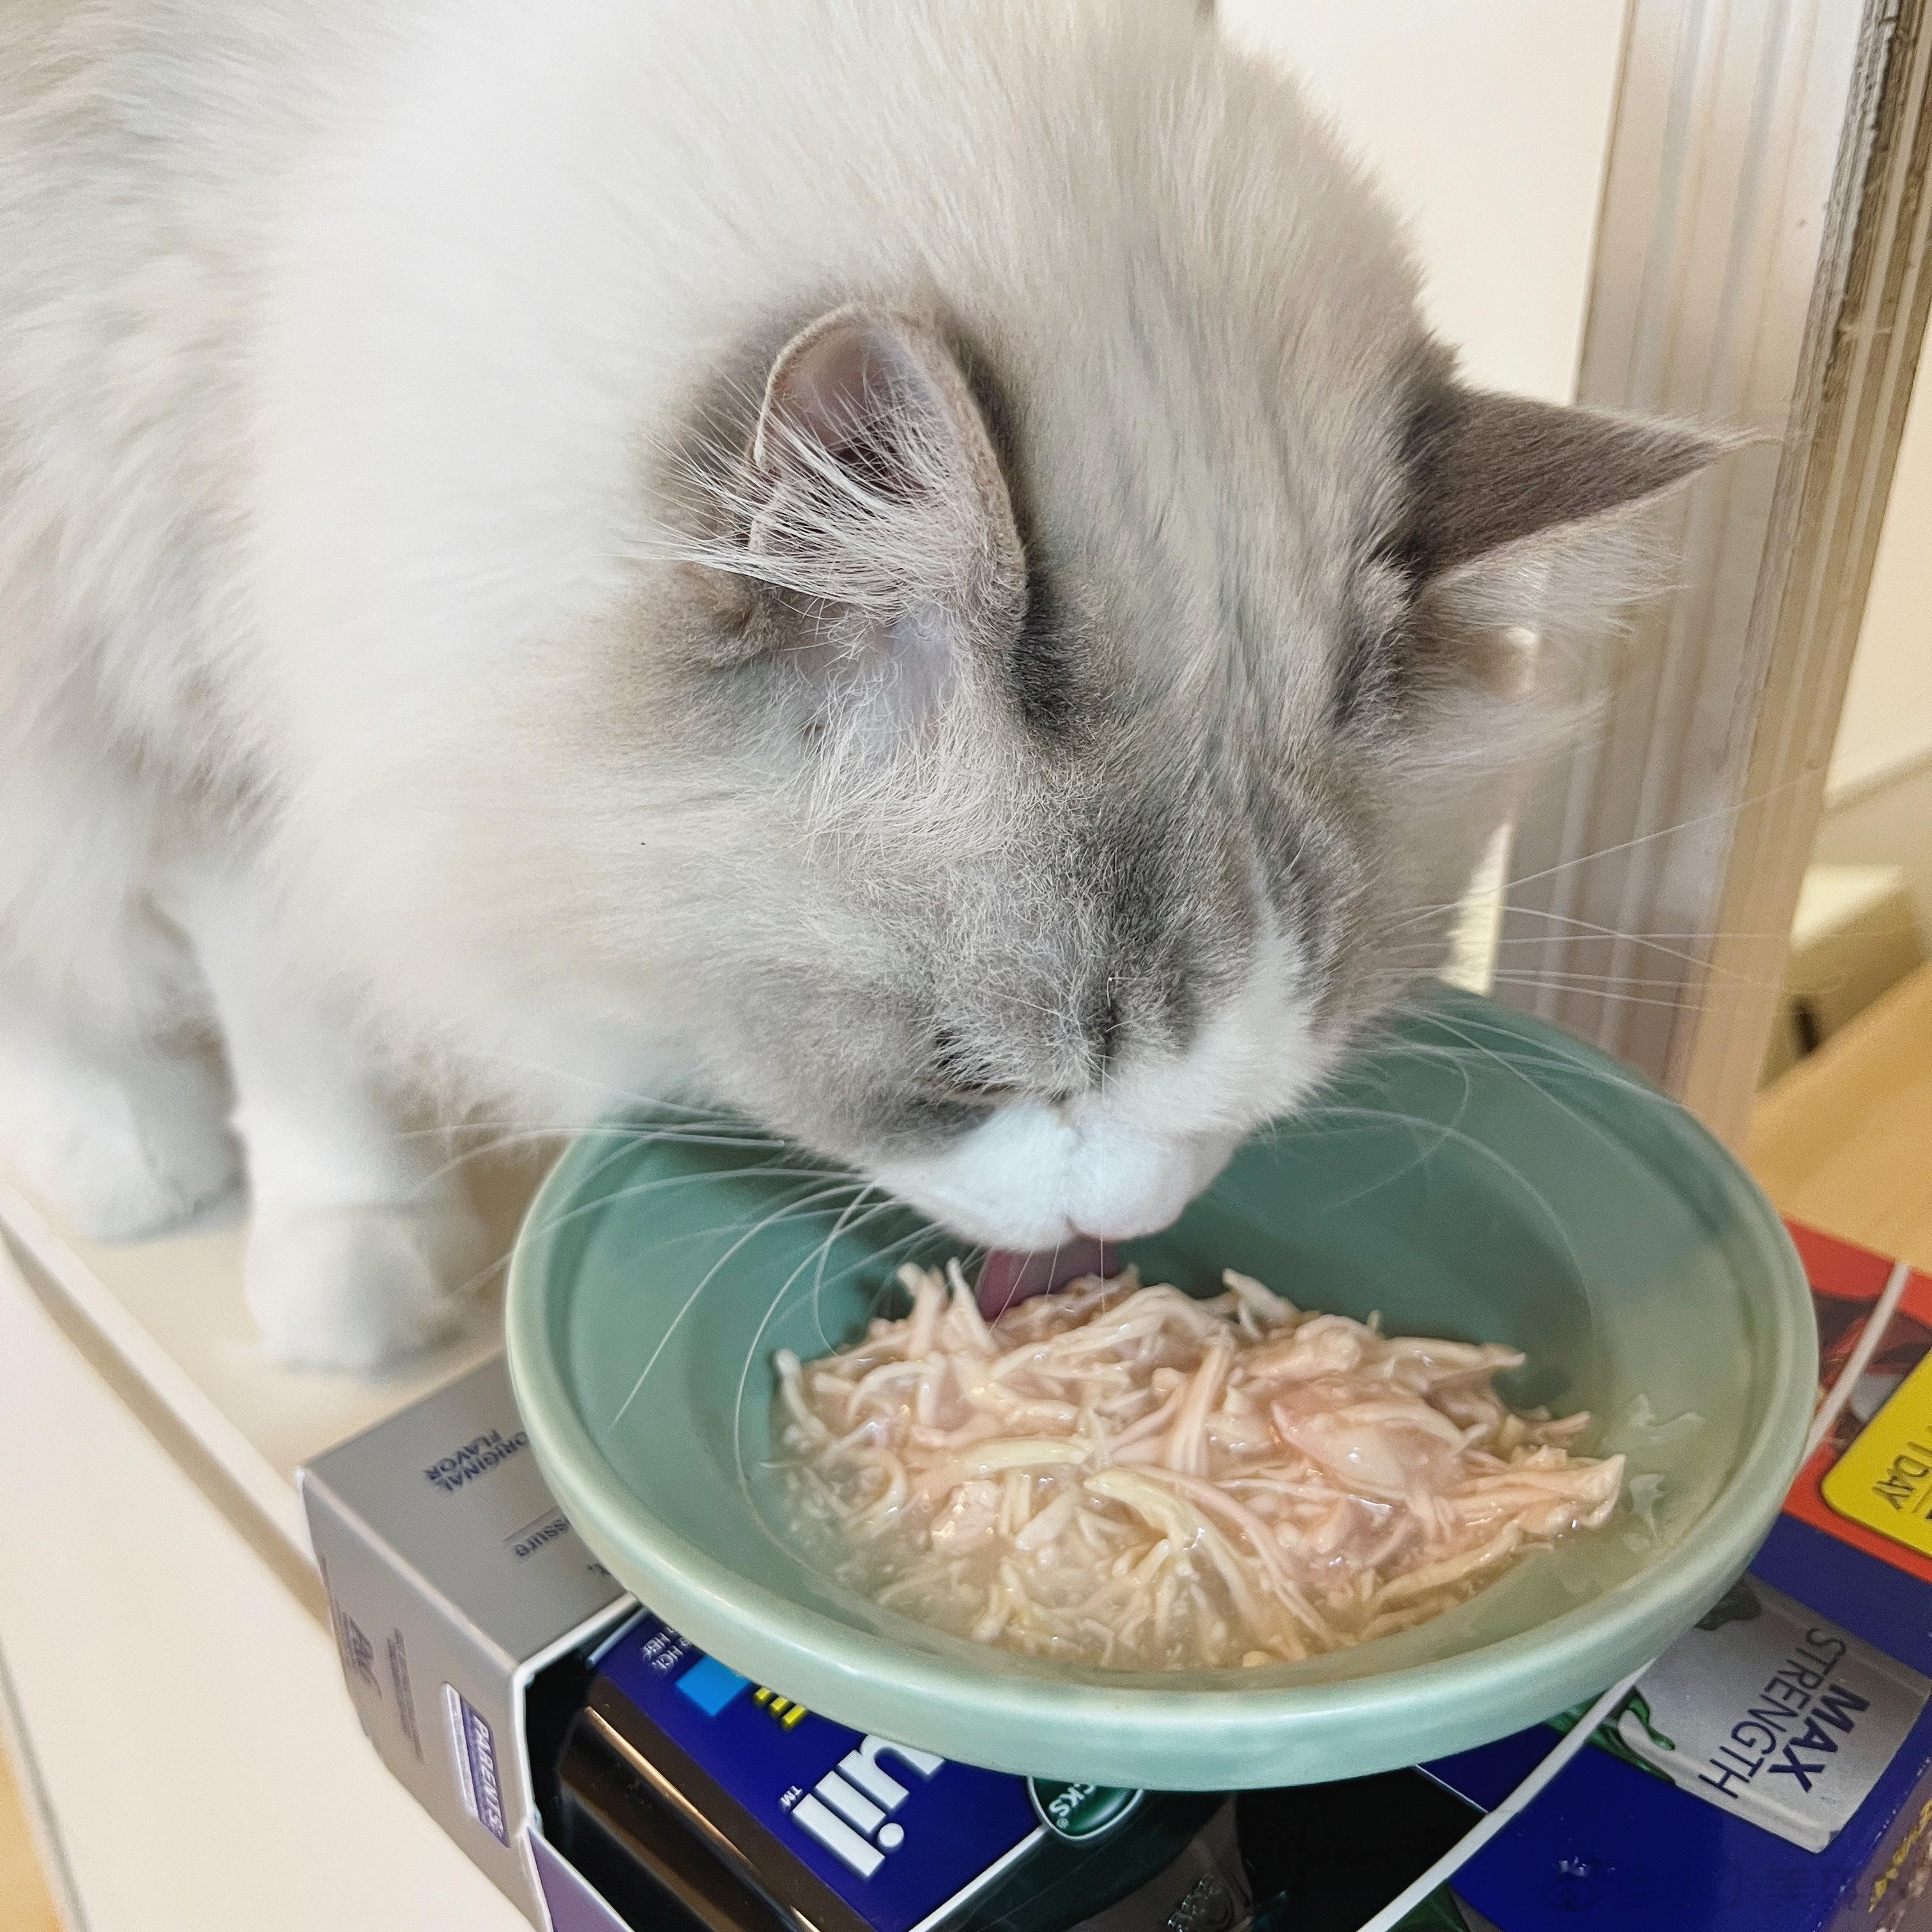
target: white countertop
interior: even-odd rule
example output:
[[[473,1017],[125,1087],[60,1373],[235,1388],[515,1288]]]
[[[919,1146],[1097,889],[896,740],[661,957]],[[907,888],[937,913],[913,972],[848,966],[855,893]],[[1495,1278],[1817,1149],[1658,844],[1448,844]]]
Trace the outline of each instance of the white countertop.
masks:
[[[44,1272],[70,1324],[76,1322],[183,1426],[278,1534],[308,1561],[308,1537],[292,1480],[298,1466],[475,1365],[500,1346],[501,1268],[480,1288],[462,1331],[452,1342],[380,1378],[282,1370],[262,1357],[242,1298],[241,1264],[244,1204],[238,1196],[206,1210],[191,1223],[152,1240],[114,1246],[86,1241],[66,1228],[6,1174],[0,1171],[0,1222]],[[506,1254],[532,1176],[500,1168],[476,1182],[476,1192]]]

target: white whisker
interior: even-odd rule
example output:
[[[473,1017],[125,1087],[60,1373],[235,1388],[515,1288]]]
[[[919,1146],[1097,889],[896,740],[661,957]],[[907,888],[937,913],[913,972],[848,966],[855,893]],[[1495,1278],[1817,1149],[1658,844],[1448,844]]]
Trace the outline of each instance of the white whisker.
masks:
[[[758,1235],[782,1222],[790,1214],[802,1211],[818,1202],[842,1194],[857,1184],[848,1179],[840,1186],[824,1190],[781,1208],[756,1222],[715,1262],[692,1290],[656,1343],[628,1394],[610,1420],[607,1427],[615,1428],[634,1402],[670,1340],[704,1289],[716,1276],[719,1270]]]

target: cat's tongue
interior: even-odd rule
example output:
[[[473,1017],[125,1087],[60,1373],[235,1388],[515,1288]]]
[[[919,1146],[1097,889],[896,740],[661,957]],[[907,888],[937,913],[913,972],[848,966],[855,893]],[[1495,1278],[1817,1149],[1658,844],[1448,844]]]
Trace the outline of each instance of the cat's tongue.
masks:
[[[977,1300],[982,1314],[989,1320],[1021,1302],[1091,1274],[1112,1275],[1114,1262],[1111,1250],[1099,1241],[1084,1239],[1065,1244],[1055,1250],[1030,1254],[996,1250],[989,1253],[982,1266],[976,1284]]]

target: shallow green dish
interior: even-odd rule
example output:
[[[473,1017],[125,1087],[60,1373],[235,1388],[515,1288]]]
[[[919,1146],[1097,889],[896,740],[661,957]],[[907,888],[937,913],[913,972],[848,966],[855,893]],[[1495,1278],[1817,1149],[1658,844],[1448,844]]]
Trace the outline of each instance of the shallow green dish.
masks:
[[[974,1763],[1054,1778],[1171,1790],[1238,1788],[1358,1776],[1474,1745],[1567,1707],[1640,1664],[1689,1628],[1748,1564],[1797,1466],[1816,1386],[1816,1332],[1803,1271],[1775,1214],[1724,1150],[1681,1109],[1570,1037],[1483,1000],[1448,994],[1355,1066],[1318,1109],[1252,1142],[1173,1229],[1126,1250],[1149,1276],[1210,1293],[1225,1266],[1250,1272],[1304,1305],[1382,1317],[1390,1329],[1508,1342],[1530,1357],[1510,1397],[1596,1416],[1586,1448],[1626,1453],[1641,1504],[1596,1535],[1527,1559],[1472,1601],[1414,1630],[1309,1664],[1219,1674],[1132,1676],[1029,1660],[947,1637],[840,1592],[791,1553],[769,1454],[771,1352],[785,1346],[808,1358],[848,1340],[896,1295],[892,1270],[910,1254],[936,1258],[952,1246],[897,1208],[834,1227],[850,1194],[795,1152],[590,1135],[568,1151],[533,1203],[511,1264],[509,1364],[532,1447],[562,1504],[592,1548],[640,1598],[728,1665],[843,1723]]]

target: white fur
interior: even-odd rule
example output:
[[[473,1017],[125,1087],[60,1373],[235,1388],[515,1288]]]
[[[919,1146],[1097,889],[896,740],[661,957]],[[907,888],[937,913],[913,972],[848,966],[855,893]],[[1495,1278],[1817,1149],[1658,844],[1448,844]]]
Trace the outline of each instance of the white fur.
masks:
[[[1111,501],[1124,441],[1171,554],[1151,560],[1128,524],[1061,529],[1109,584],[1160,584],[1177,635],[1212,628],[1195,590],[1236,554],[1270,589],[1259,618],[1282,640],[1311,634],[1362,491],[1382,347],[1345,318],[1412,314],[1414,276],[1382,215],[1286,88],[1210,44],[1184,6],[1124,8],[1114,0],[345,0],[327,8],[287,0],[16,0],[0,28],[0,1135],[51,1195],[104,1232],[152,1226],[225,1184],[233,1159],[202,1052],[211,1031],[224,1044],[256,1202],[248,1293],[271,1346],[290,1360],[361,1366],[438,1332],[477,1241],[405,1095],[506,1096],[526,1120],[568,1126],[648,1090],[762,1100],[755,1051],[726,1045],[706,956],[726,944],[853,961],[880,935],[812,898],[808,880],[862,816],[879,874],[984,848],[992,869],[1018,835],[1006,774],[912,755],[836,798],[808,786],[752,844],[652,669],[694,544],[659,490],[700,384],[754,322],[814,296],[942,291],[1022,372],[1060,469],[1042,515]],[[1013,1244],[1158,1226],[1220,1166],[1234,1138],[1324,1071],[1277,940],[1183,1060],[1144,1058],[1085,1102],[1010,1110],[947,1156],[886,1166],[884,1178],[980,1239]],[[1174,334],[1165,367],[1205,371],[1184,410],[1148,382],[1134,328]],[[1283,715],[1324,704],[1320,655],[1282,652]],[[1188,320],[1208,278],[1231,320],[1198,366]],[[1282,398],[1307,470],[1282,478],[1264,421]],[[1283,323],[1280,290],[1320,274],[1341,291]],[[1453,894],[1487,826],[1455,841],[1436,891]],[[942,733],[965,731],[983,695],[964,671]]]

